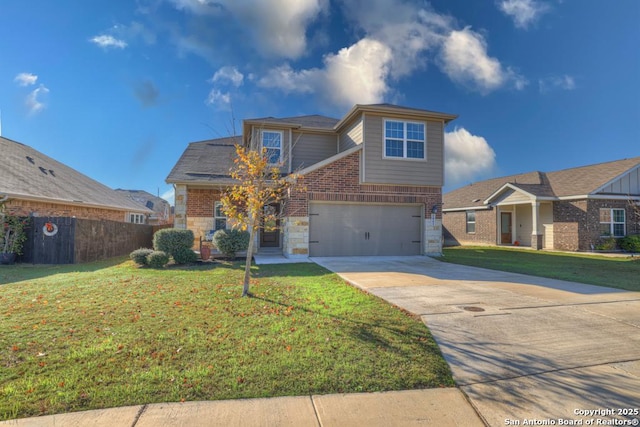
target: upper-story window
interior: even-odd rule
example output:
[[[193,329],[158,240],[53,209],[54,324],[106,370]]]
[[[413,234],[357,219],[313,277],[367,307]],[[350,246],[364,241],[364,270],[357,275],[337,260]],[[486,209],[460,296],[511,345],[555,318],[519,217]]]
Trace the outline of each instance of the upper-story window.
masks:
[[[262,147],[266,149],[266,155],[268,159],[269,164],[277,164],[282,161],[283,141],[283,131],[271,131],[263,130],[261,136]]]
[[[390,120],[384,120],[384,127],[385,134],[384,147],[384,157],[397,158],[422,159],[426,159],[425,152],[426,140],[425,123]]]

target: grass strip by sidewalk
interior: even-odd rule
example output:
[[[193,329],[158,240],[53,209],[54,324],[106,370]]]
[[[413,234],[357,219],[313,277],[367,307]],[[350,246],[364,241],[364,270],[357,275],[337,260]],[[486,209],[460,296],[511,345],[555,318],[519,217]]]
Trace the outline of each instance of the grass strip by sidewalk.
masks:
[[[444,257],[438,258],[442,261],[459,264],[557,279],[635,291],[640,291],[640,259],[636,257],[610,257],[594,255],[553,252],[545,252],[519,249],[488,247],[461,247],[447,248],[443,249]]]
[[[241,298],[242,263],[216,263],[158,270],[137,268],[129,261],[120,260],[74,266],[12,266],[0,268],[0,419],[5,419],[156,402],[223,399],[408,389],[453,386],[451,373],[428,330],[421,321],[379,299],[344,283],[339,277],[314,264],[267,265],[253,268],[252,298]]]

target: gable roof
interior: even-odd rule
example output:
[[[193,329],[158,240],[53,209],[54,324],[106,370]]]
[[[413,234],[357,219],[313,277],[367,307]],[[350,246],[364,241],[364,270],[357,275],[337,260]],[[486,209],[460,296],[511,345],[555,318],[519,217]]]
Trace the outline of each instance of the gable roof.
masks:
[[[151,210],[155,212],[160,212],[164,211],[165,206],[170,206],[168,201],[160,197],[143,190],[139,190],[119,189],[120,188],[114,190],[124,195],[135,202],[142,205]]]
[[[55,160],[24,144],[5,138],[0,136],[0,193],[8,194],[12,198],[37,200],[120,210],[147,213],[151,212],[127,197],[79,172],[74,169]]]
[[[190,143],[165,180],[167,183],[180,184],[226,185],[236,183],[231,179],[230,171],[235,155],[234,145],[243,143],[243,136],[235,136]],[[320,133],[337,133],[343,125],[359,114],[366,112],[371,112],[393,114],[401,114],[410,118],[422,119],[430,118],[447,122],[456,118],[457,116],[449,114],[388,104],[377,104],[365,105],[357,104],[341,119],[320,115],[307,115],[281,118],[267,117],[243,120],[243,134],[250,135],[250,126],[277,126],[282,128],[299,129]],[[328,162],[335,161],[335,155],[327,159]]]
[[[640,157],[621,160],[561,170],[547,173],[538,171],[490,179],[470,184],[447,193],[443,195],[443,210],[476,209],[486,208],[493,198],[507,189],[515,190],[519,189],[537,198],[552,199],[592,195],[603,187],[631,170],[640,166]]]
[[[252,123],[269,124],[276,124],[288,127],[298,128],[298,127],[322,129],[327,130],[333,130],[334,126],[340,121],[337,119],[320,115],[304,115],[306,116],[301,116],[282,118],[267,117],[247,120],[246,122]]]
[[[166,183],[187,183],[200,182],[230,184],[234,183],[230,175],[230,168],[235,157],[235,144],[241,143],[242,139],[240,136],[235,136],[190,143],[166,179]]]

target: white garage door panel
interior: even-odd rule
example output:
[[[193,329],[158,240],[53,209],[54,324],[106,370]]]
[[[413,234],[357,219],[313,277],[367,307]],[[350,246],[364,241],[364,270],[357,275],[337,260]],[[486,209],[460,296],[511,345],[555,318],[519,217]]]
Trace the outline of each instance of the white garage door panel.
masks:
[[[388,255],[419,255],[421,251],[421,230],[422,210],[420,205],[384,205],[362,204],[336,204],[312,202],[309,207],[310,215],[310,234],[309,243],[311,256],[347,256]]]

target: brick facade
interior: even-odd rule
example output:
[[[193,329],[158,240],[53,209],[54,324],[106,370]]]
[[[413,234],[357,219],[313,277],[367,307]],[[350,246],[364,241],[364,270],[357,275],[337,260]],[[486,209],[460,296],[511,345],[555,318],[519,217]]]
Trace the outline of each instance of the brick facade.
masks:
[[[475,210],[475,216],[476,220],[475,233],[467,233],[466,228],[466,211],[448,212],[443,213],[444,242],[446,246],[458,245],[495,245],[497,240],[497,229],[496,212],[493,208],[492,210]]]
[[[126,216],[126,212],[120,210],[92,207],[66,204],[49,202],[44,202],[16,199],[11,199],[6,202],[6,206],[8,213],[21,216],[58,217],[73,217],[81,219],[98,220],[107,220],[119,222],[128,222]]]
[[[431,218],[431,210],[434,205],[438,206],[437,220],[441,220],[441,212],[442,196],[441,187],[370,184],[361,184],[359,179],[360,163],[360,152],[356,152],[323,167],[304,176],[299,189],[293,190],[285,209],[287,216],[308,216],[308,201],[315,201],[356,202],[365,203],[424,204],[425,218]]]
[[[554,248],[559,250],[578,251],[589,251],[602,240],[600,229],[600,208],[608,208],[625,209],[626,231],[628,235],[637,231],[633,219],[633,211],[626,200],[617,200],[581,199],[583,200],[554,202],[553,214],[554,218]]]
[[[441,253],[442,242],[441,211],[442,196],[441,187],[396,185],[360,184],[360,152],[356,152],[329,164],[300,178],[298,186],[294,189],[284,204],[284,219],[282,224],[283,240],[283,252],[289,256],[306,256],[308,252],[308,201],[323,201],[404,204],[424,204],[425,219],[424,226],[424,249],[426,253]],[[220,200],[222,189],[199,189],[176,186],[176,227],[189,229],[194,232],[195,238],[194,246],[198,244],[200,237],[204,237],[207,231],[213,228],[213,213],[215,201]],[[430,211],[434,205],[438,205],[438,212],[432,220]]]
[[[284,250],[286,256],[291,256],[308,254],[308,229],[309,201],[320,201],[370,203],[408,204],[423,204],[425,214],[423,240],[423,252],[427,254],[440,254],[442,247],[442,224],[441,219],[442,193],[440,187],[372,184],[360,184],[360,168],[361,152],[355,152],[325,166],[307,174],[301,179],[298,187],[292,191],[285,207],[286,216],[296,218],[298,223],[307,223],[303,231],[304,236],[298,236],[300,230],[296,229],[296,233],[286,228]],[[434,205],[438,207],[438,211],[432,220],[431,211]],[[287,240],[290,235],[299,239],[288,245]]]
[[[574,251],[589,251],[602,240],[600,233],[600,208],[606,208],[625,209],[626,229],[627,235],[640,232],[634,222],[632,209],[626,200],[618,200],[583,199],[568,201],[553,201],[553,248],[557,250]],[[476,210],[476,233],[466,233],[466,211],[445,212],[443,217],[445,245],[497,245],[497,226],[496,209],[490,210]],[[542,248],[542,235],[537,235],[538,241],[531,244],[538,248]]]

